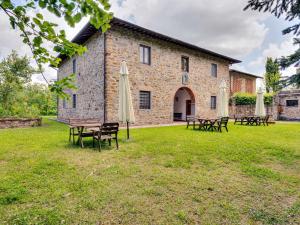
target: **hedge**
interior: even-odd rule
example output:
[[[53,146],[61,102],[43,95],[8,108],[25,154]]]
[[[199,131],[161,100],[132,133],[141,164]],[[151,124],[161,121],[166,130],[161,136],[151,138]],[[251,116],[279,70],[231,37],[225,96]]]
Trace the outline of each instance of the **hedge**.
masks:
[[[235,93],[231,98],[231,103],[234,102],[235,102],[235,105],[255,105],[256,103],[256,96],[255,94],[241,93]],[[273,101],[273,94],[264,94],[264,103],[267,105],[271,105]]]

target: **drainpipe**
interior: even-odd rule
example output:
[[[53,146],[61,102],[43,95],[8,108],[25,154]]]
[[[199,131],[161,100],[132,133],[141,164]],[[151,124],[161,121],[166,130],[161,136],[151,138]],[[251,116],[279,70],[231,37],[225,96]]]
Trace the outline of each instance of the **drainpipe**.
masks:
[[[103,45],[104,49],[104,54],[103,71],[103,77],[104,75],[103,79],[104,83],[103,85],[104,85],[103,89],[104,87],[103,95],[104,93],[104,102],[103,106],[104,114],[104,121],[105,123],[107,119],[106,104],[106,95],[107,97],[106,90],[107,92],[106,87],[106,51],[107,53],[106,44],[106,35],[104,32],[103,36],[104,34],[104,41]]]

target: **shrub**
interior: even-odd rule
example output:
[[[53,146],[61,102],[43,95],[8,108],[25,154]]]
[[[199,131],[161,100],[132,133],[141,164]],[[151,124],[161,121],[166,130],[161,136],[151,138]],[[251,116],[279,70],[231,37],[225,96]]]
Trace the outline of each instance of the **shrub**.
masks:
[[[233,103],[234,101],[236,105],[254,105],[256,102],[256,95],[245,93],[235,93],[233,97],[232,96]]]
[[[235,102],[235,105],[255,105],[256,103],[256,96],[255,94],[243,93],[236,93],[232,96],[231,101],[231,102]],[[271,105],[273,101],[273,94],[264,94],[264,103],[267,105]]]
[[[264,103],[267,105],[272,105],[274,94],[273,94],[268,93],[264,94]]]

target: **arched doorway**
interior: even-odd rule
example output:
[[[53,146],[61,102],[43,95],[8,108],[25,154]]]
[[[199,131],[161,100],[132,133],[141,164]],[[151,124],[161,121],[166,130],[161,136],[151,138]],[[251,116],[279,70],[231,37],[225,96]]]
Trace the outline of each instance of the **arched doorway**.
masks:
[[[185,87],[180,87],[175,94],[174,101],[174,106],[173,111],[174,115],[173,116],[174,121],[185,121],[188,115],[189,116],[194,116],[195,114],[195,97],[193,93],[189,88]]]

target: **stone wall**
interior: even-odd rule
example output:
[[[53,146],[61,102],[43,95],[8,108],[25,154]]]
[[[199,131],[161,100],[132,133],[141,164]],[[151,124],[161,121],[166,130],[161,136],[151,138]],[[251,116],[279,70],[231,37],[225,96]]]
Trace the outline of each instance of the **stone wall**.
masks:
[[[281,120],[300,120],[300,90],[292,90],[288,91],[283,91],[279,92],[275,99],[276,104],[278,107],[278,119]],[[298,100],[298,105],[296,106],[287,106],[287,100]]]
[[[0,129],[7,128],[13,128],[24,127],[28,127],[41,126],[42,122],[42,118],[0,118]]]
[[[88,51],[81,56],[78,56],[71,59],[64,60],[60,66],[58,73],[58,80],[68,75],[72,74],[73,67],[72,66],[72,62],[74,58],[76,59],[76,82],[77,90],[70,90],[66,91],[70,94],[70,99],[66,103],[66,108],[63,107],[63,100],[59,98],[58,109],[58,120],[65,121],[69,118],[75,117],[78,118],[95,118],[104,120],[104,36],[99,32],[91,37],[84,45],[87,47]],[[76,108],[72,108],[72,94],[76,94],[77,101]]]
[[[107,37],[107,56],[106,60],[107,76],[107,121],[116,121],[118,113],[118,85],[120,65],[122,60],[126,60],[129,71],[129,78],[132,95],[134,111],[136,119],[136,125],[147,124],[169,123],[173,122],[173,117],[174,97],[177,90],[183,86],[189,88],[193,93],[195,97],[195,114],[199,116],[210,117],[216,117],[216,109],[210,109],[210,96],[217,96],[221,81],[225,79],[229,85],[229,62],[219,58],[204,54],[198,51],[188,49],[168,42],[155,39],[136,32],[115,26],[106,33]],[[139,58],[139,45],[142,44],[151,47],[151,65],[141,64]],[[151,91],[151,110],[139,109],[139,91]],[[189,81],[187,85],[182,84],[181,56],[189,56]],[[218,64],[218,77],[211,76],[211,63]]]
[[[235,114],[236,115],[243,115],[248,116],[255,115],[255,105],[230,105],[229,108],[229,114],[230,118],[233,118]],[[276,111],[275,111],[273,106],[269,106],[265,105],[266,113],[266,114],[271,116],[274,119],[276,119]]]

